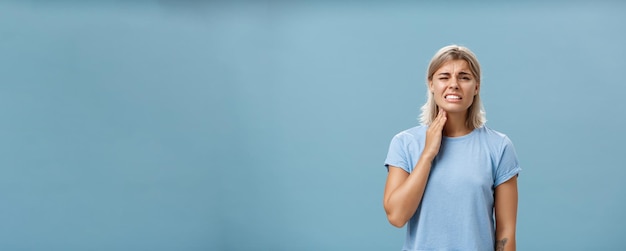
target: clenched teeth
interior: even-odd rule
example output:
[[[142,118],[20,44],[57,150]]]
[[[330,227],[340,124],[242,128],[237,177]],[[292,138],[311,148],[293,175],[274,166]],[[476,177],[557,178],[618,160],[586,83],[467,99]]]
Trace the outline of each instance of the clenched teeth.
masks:
[[[450,99],[462,99],[458,96],[454,95],[446,95],[445,98]]]

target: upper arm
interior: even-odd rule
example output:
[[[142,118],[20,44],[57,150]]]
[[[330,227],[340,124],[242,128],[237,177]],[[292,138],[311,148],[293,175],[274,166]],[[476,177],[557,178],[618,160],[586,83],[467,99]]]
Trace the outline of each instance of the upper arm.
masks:
[[[389,164],[388,169],[389,169],[385,187],[384,194],[384,203],[385,209],[387,206],[387,202],[391,193],[402,184],[403,184],[406,179],[408,178],[409,174],[408,172],[401,168],[390,165]]]
[[[517,176],[515,176],[510,179],[496,187],[494,193],[494,206],[496,222],[496,228],[497,232],[504,231],[515,234],[515,231],[517,214],[518,198],[517,180]]]

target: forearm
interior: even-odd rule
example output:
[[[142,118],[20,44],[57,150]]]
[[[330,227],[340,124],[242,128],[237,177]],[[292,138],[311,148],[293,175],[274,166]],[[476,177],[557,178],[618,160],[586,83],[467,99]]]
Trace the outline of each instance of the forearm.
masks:
[[[424,157],[418,161],[413,170],[404,182],[393,191],[390,194],[385,203],[385,207],[389,221],[396,227],[402,227],[413,215],[417,209],[422,198],[431,168],[432,158]]]
[[[508,181],[495,188],[495,198],[494,205],[496,222],[495,231],[496,240],[495,247],[495,251],[512,251],[516,250],[516,240],[515,236],[516,232],[517,210],[518,197],[517,188],[517,177],[513,177]]]
[[[510,232],[500,231],[496,230],[496,236],[495,251],[515,251],[516,249],[516,241],[515,234],[514,232]]]
[[[398,168],[395,168],[389,172],[385,188],[383,203],[389,222],[396,227],[402,227],[415,214],[423,195],[430,172],[432,161],[438,153],[441,144],[442,132],[446,119],[446,112],[440,108],[437,116],[429,126],[426,133],[425,145],[418,161],[410,174]]]

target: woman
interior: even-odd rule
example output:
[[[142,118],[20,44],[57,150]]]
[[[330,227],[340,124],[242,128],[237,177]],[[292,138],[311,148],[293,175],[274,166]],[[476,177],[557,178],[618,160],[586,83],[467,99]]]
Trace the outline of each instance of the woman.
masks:
[[[403,250],[516,250],[515,236],[517,209],[517,176],[520,170],[513,145],[507,136],[485,126],[485,116],[480,99],[481,75],[479,64],[474,54],[466,47],[451,45],[440,49],[431,60],[427,74],[428,99],[422,108],[421,125],[401,132],[392,139],[385,163],[388,173],[384,194],[384,206],[389,222],[396,227],[402,227],[407,223],[407,233]]]

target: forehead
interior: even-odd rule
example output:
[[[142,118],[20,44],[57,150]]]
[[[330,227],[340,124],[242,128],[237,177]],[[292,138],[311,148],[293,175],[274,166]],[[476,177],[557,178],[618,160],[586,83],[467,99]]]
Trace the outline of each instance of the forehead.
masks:
[[[456,60],[450,60],[446,62],[440,66],[435,73],[435,74],[444,73],[457,73],[462,72],[471,74],[471,70],[467,61],[460,59]]]

